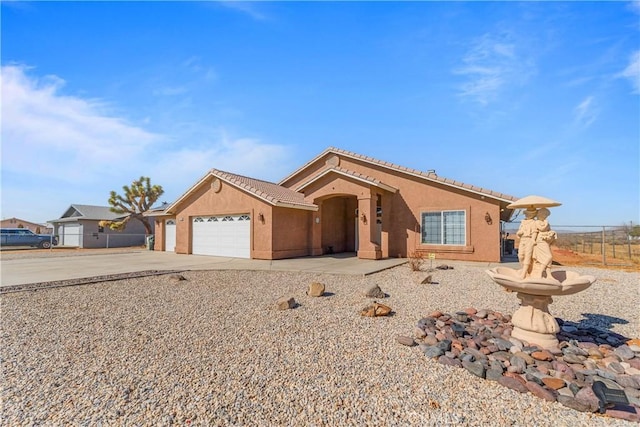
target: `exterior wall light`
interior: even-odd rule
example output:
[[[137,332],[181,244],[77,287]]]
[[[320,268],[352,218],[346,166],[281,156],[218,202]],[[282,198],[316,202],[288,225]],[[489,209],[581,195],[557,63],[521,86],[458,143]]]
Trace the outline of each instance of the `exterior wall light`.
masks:
[[[488,225],[491,225],[492,223],[492,219],[488,211],[487,213],[486,213],[484,218]]]
[[[367,218],[365,214],[363,212],[361,215],[361,219],[364,224],[366,225],[367,223]]]
[[[261,211],[258,215],[258,220],[263,223],[265,222],[265,218],[262,212]]]

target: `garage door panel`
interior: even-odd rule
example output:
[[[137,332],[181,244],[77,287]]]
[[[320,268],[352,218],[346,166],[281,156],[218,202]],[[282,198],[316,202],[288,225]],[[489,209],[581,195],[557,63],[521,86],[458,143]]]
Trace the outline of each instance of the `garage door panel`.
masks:
[[[192,249],[193,254],[221,256],[245,258],[250,258],[250,216],[245,214],[240,215],[206,216],[193,218],[192,223],[192,240],[193,244]]]
[[[62,231],[61,245],[66,246],[75,246],[80,247],[82,229],[80,224],[64,224]]]

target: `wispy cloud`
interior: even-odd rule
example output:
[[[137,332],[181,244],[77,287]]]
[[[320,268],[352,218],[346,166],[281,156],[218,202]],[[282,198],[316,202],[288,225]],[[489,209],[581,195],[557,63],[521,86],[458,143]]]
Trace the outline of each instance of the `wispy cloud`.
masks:
[[[183,191],[208,170],[214,168],[257,178],[274,181],[282,177],[291,170],[290,153],[289,149],[283,145],[265,143],[258,139],[252,138],[239,138],[231,137],[223,130],[211,136],[211,141],[198,147],[186,148],[162,153],[157,160],[157,165],[154,169],[153,174],[159,180],[166,182],[177,180],[181,182]]]
[[[530,60],[522,58],[517,51],[518,47],[513,36],[507,33],[500,36],[496,36],[492,34],[486,34],[474,41],[462,59],[462,65],[453,70],[454,74],[462,76],[466,79],[459,87],[459,95],[464,98],[470,99],[482,105],[487,105],[497,98],[502,90],[514,84],[520,84],[527,79],[532,72],[533,68]]]
[[[223,0],[218,2],[222,6],[238,11],[247,15],[254,19],[259,21],[263,21],[268,19],[267,15],[262,11],[260,10],[258,4],[261,2],[249,2],[241,0]]]
[[[587,96],[584,100],[579,103],[574,109],[575,124],[576,123],[582,128],[586,128],[590,126],[597,118],[599,114],[599,110],[596,104],[594,96]]]
[[[640,94],[640,49],[631,54],[629,58],[629,62],[627,66],[623,71],[618,74],[618,78],[619,77],[627,78],[630,82],[632,86],[632,90],[634,94]]]
[[[153,75],[148,79],[151,93],[155,96],[164,96],[173,97],[199,91],[203,86],[214,84],[218,78],[216,71],[212,66],[204,64],[202,58],[196,56],[192,56],[180,62],[173,63],[171,66],[166,66],[153,70]]]
[[[87,166],[96,163],[111,165],[103,171],[110,172],[127,167],[128,162],[122,162],[123,158],[135,157],[161,139],[161,137],[129,123],[123,119],[109,114],[108,104],[97,100],[87,99],[61,94],[65,81],[55,76],[40,78],[29,77],[27,67],[16,65],[2,66],[0,75],[3,100],[2,121],[3,169],[18,172],[27,171],[44,176],[54,175],[71,181],[87,175]],[[46,153],[46,157],[64,159],[64,163],[47,161],[37,164],[32,157],[24,153]]]
[[[291,169],[290,152],[286,146],[265,143],[258,138],[235,137],[222,130],[211,132],[197,142],[193,142],[194,129],[189,129],[187,134],[166,135],[154,133],[144,128],[144,123],[137,125],[112,113],[113,108],[103,101],[65,94],[65,81],[57,76],[35,77],[31,68],[18,65],[2,66],[0,77],[3,104],[1,124],[3,185],[2,192],[2,215],[14,216],[18,213],[33,211],[32,197],[47,197],[56,199],[39,213],[42,221],[57,217],[70,203],[105,204],[110,190],[119,188],[140,175],[149,175],[154,182],[163,186],[168,199],[179,196],[210,168],[217,168],[264,179],[277,180]],[[199,135],[207,134],[206,125],[202,125]],[[32,194],[29,198],[20,197],[25,193]]]
[[[213,67],[203,64],[202,58],[198,56],[192,56],[185,60],[181,65],[183,67],[189,70],[193,73],[199,75],[203,79],[209,81],[217,79],[217,74]]]

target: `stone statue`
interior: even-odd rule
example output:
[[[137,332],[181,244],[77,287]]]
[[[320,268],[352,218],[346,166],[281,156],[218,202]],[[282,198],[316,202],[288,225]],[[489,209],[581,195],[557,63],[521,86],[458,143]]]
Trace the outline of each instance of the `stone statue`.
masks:
[[[546,219],[550,214],[549,210],[545,208],[540,208],[537,213],[537,219],[535,223],[537,234],[533,251],[533,267],[530,275],[537,278],[542,278],[551,277],[552,253],[550,245],[555,241],[557,236],[555,231],[552,231],[548,222]]]
[[[525,218],[521,223],[517,233],[520,239],[518,257],[522,268],[518,270],[500,266],[487,271],[492,280],[510,291],[515,291],[521,302],[520,308],[512,315],[513,330],[512,336],[528,343],[534,343],[550,349],[559,344],[556,335],[560,328],[553,315],[549,313],[549,306],[553,301],[552,296],[570,295],[584,290],[596,281],[595,277],[582,275],[569,271],[552,271],[552,253],[550,245],[556,240],[557,235],[551,229],[547,219],[550,214],[548,207],[560,206],[560,203],[543,197],[531,195],[516,201],[506,207],[513,209],[525,209]]]
[[[537,214],[537,209],[533,208],[525,210],[525,218],[522,222],[516,234],[520,239],[518,250],[518,258],[522,268],[519,273],[520,278],[523,279],[529,275],[531,271],[533,258],[533,252],[537,236],[537,230],[535,218]]]

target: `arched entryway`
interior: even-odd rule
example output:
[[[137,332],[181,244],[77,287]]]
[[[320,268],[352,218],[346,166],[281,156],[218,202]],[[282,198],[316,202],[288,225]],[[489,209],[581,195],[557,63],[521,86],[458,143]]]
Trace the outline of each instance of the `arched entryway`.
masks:
[[[388,256],[388,231],[385,230],[383,217],[385,196],[374,192],[363,192],[359,195],[349,194],[333,194],[314,200],[314,204],[319,205],[319,211],[315,218],[313,232],[313,255],[319,255],[352,252],[357,253],[359,258],[378,259]]]
[[[333,195],[322,200],[320,204],[321,232],[321,246],[323,254],[350,252],[356,252],[356,213],[358,205],[357,197],[353,195]]]

